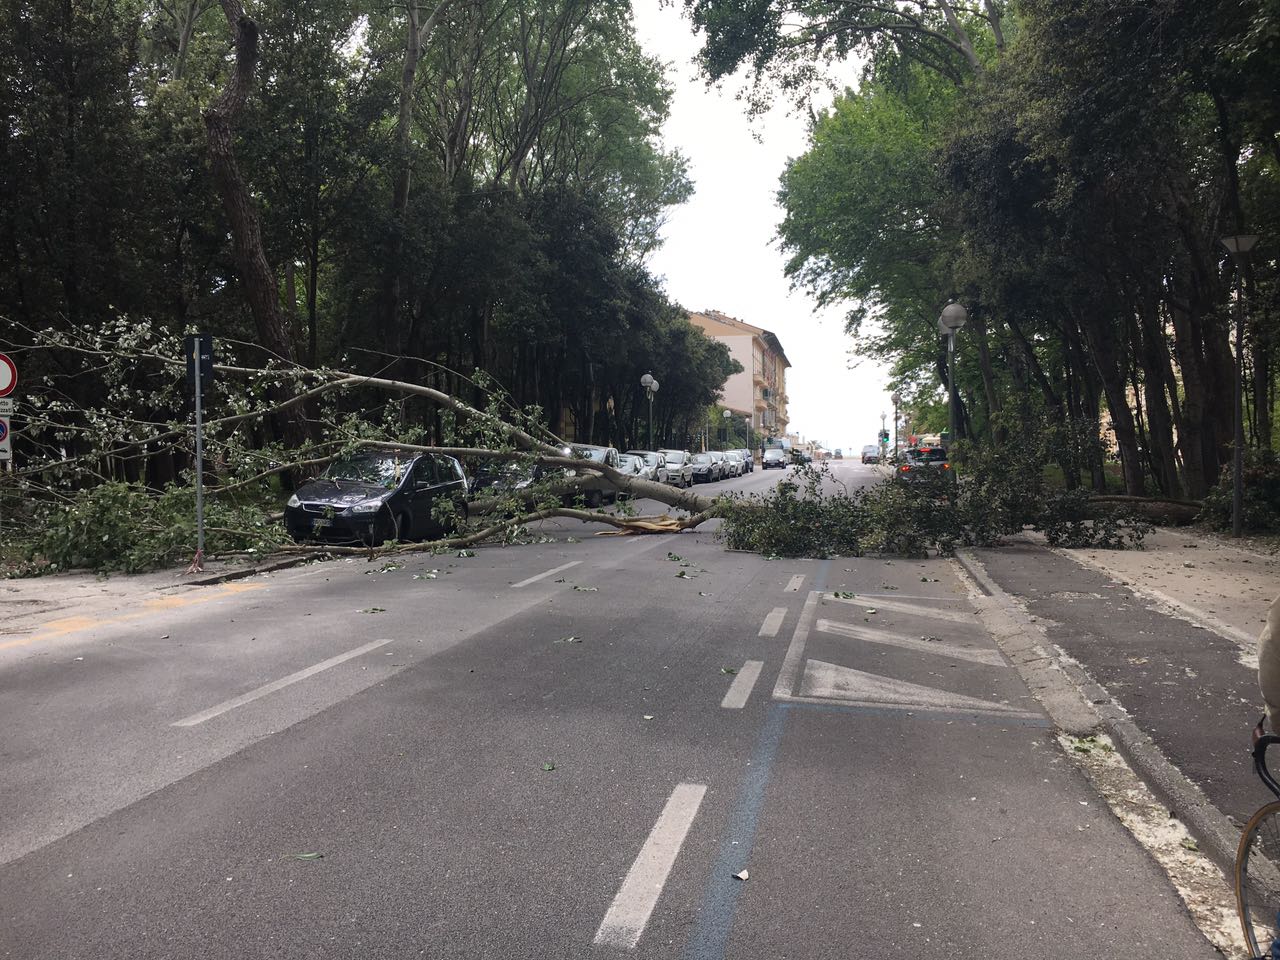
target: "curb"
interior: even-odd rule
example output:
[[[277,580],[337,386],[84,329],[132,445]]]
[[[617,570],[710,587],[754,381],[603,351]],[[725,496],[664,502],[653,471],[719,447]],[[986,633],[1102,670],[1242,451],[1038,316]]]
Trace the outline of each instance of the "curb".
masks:
[[[273,562],[269,562],[253,567],[236,569],[210,575],[197,579],[179,581],[174,585],[193,586],[204,586],[215,585],[260,574],[273,572],[298,566],[318,558],[311,555],[302,555]]]
[[[1202,791],[1163,755],[1153,740],[1134,723],[1122,706],[1075,661],[1048,640],[1043,629],[1029,617],[1024,608],[992,580],[979,560],[969,550],[956,550],[956,560],[969,575],[1004,618],[1018,626],[1017,633],[999,629],[997,622],[991,636],[1015,665],[1034,694],[1041,700],[1054,723],[1069,733],[1080,733],[1077,723],[1087,710],[1110,736],[1122,756],[1152,792],[1195,836],[1202,850],[1228,878],[1232,877],[1240,832],[1238,827],[1209,801]],[[1046,671],[1047,666],[1057,673],[1058,683]],[[1068,696],[1074,703],[1063,702]]]

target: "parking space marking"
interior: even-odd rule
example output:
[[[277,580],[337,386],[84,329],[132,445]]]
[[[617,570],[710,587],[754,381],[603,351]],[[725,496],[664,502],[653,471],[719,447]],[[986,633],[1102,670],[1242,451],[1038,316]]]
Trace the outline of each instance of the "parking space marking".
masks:
[[[921,606],[896,600],[890,600],[877,596],[874,600],[874,605],[877,610],[882,610],[970,625],[977,625],[976,614]],[[828,595],[823,599],[839,603],[861,607],[869,606],[871,601],[855,594],[853,599]]]
[[[785,618],[787,611],[785,607],[775,607],[766,617],[759,631],[759,637],[776,637],[779,630]]]
[[[223,702],[203,711],[177,721],[170,725],[178,727],[189,727],[194,726],[291,685],[351,659],[390,643],[393,639],[379,639],[338,655],[255,689],[238,697]]]
[[[790,580],[786,588],[786,592],[798,592],[804,581],[805,577],[804,575],[795,575]]]
[[[1007,666],[999,650],[966,648],[942,641],[911,638],[868,627],[858,627],[819,618],[815,627],[818,632],[866,642],[899,647],[899,648],[993,666]]]
[[[737,674],[734,680],[722,701],[721,707],[727,709],[740,709],[744,708],[757,681],[763,666],[763,661],[753,660],[748,660]]]
[[[520,581],[511,585],[512,589],[517,589],[526,586],[567,570],[581,563],[581,560],[575,560]]]
[[[594,939],[595,944],[630,950],[636,948],[699,808],[707,788],[704,784],[681,783],[675,788],[650,834],[636,858],[604,917]]]

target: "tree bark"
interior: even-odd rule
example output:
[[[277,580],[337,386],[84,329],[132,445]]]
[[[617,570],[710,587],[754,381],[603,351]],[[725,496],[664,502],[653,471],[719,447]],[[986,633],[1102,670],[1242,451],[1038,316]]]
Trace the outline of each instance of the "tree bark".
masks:
[[[266,258],[258,215],[246,182],[238,166],[234,150],[233,122],[245,104],[252,87],[257,56],[258,28],[256,22],[245,15],[239,0],[222,0],[221,4],[229,25],[235,53],[235,65],[223,91],[204,113],[211,168],[232,236],[235,259],[242,286],[262,346],[281,361],[292,364],[295,358],[293,345],[279,308],[279,290],[275,276]],[[301,446],[308,437],[300,410],[290,410],[275,422],[281,436],[291,446]]]

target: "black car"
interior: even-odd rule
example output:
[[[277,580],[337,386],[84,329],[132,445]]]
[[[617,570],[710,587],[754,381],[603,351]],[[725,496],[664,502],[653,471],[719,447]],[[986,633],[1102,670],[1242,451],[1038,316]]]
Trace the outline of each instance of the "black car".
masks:
[[[316,540],[329,543],[354,543],[377,545],[392,539],[403,541],[438,537],[447,532],[448,523],[437,517],[436,505],[448,502],[458,514],[465,515],[467,483],[462,467],[456,459],[446,456],[393,451],[357,453],[332,462],[320,478],[306,483],[291,496],[285,508],[285,527],[295,540]]]
[[[762,469],[778,468],[786,470],[787,465],[787,454],[783,449],[777,448],[770,448],[763,451],[761,465]]]

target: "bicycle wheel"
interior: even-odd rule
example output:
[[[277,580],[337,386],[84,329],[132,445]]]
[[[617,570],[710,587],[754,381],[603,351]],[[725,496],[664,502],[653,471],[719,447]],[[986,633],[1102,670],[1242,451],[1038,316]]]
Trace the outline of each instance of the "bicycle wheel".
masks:
[[[1280,801],[1273,801],[1257,810],[1246,825],[1239,843],[1235,866],[1235,889],[1239,917],[1251,958],[1270,958],[1272,942],[1280,936],[1277,926],[1277,914],[1280,910]]]

